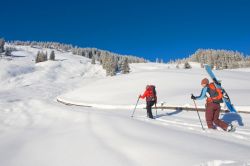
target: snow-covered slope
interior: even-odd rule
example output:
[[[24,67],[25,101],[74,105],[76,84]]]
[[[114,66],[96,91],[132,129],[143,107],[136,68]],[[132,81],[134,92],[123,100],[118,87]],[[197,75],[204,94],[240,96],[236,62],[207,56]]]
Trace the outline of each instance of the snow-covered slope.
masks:
[[[144,101],[140,101],[140,107],[136,110],[134,119],[130,117],[138,95],[143,92],[146,84],[155,84],[158,92],[159,101],[163,101],[170,105],[193,105],[189,98],[191,93],[199,94],[200,88],[200,80],[208,75],[197,66],[190,70],[176,69],[174,65],[154,64],[135,64],[131,65],[132,72],[127,75],[119,75],[115,77],[105,77],[105,73],[100,65],[91,65],[88,59],[73,55],[69,52],[65,53],[56,51],[56,61],[50,61],[37,64],[34,63],[35,55],[39,49],[29,47],[19,46],[19,51],[14,52],[15,57],[11,59],[0,57],[0,165],[7,166],[66,166],[71,165],[75,166],[90,165],[146,165],[181,165],[250,165],[249,151],[250,147],[250,114],[232,114],[220,115],[226,121],[235,120],[239,122],[242,118],[244,126],[239,126],[235,133],[226,133],[222,131],[202,131],[196,112],[189,112],[177,110],[158,111],[157,120],[151,120],[145,119]],[[223,80],[223,85],[227,90],[236,106],[249,110],[250,71],[234,71],[217,71],[216,75]],[[87,105],[92,107],[67,106],[57,102],[56,99],[75,104]],[[205,125],[204,114],[200,113],[204,125]],[[204,102],[198,102],[199,106],[203,106]],[[52,50],[47,49],[48,53]]]
[[[19,50],[12,53],[15,56],[11,58],[4,58],[0,59],[1,64],[0,69],[0,83],[2,94],[5,91],[9,93],[16,93],[16,90],[21,91],[25,94],[27,98],[33,98],[38,96],[47,98],[47,95],[53,95],[50,97],[54,97],[58,95],[63,91],[67,90],[71,91],[85,82],[90,78],[101,78],[105,76],[105,72],[100,65],[91,65],[89,59],[79,56],[74,55],[69,52],[63,52],[55,51],[56,57],[56,61],[48,61],[41,63],[35,63],[35,58],[38,51],[45,51],[49,54],[52,50],[48,49],[39,49],[33,48],[26,46],[18,46]],[[23,92],[27,89],[34,91],[32,94]],[[48,93],[44,92],[46,88]],[[34,95],[35,92],[38,95]]]
[[[93,83],[71,92],[58,97],[59,100],[75,104],[98,107],[103,108],[103,107],[110,108],[132,108],[139,94],[143,93],[146,85],[151,84],[156,85],[159,101],[165,102],[169,105],[173,105],[184,106],[193,105],[192,100],[190,100],[190,94],[193,93],[199,95],[201,89],[200,82],[204,77],[209,78],[205,70],[198,67],[197,65],[193,64],[195,67],[189,70],[181,69],[177,69],[172,66],[161,64],[133,64],[131,67],[132,73],[127,75],[122,75],[115,77],[108,77],[99,80]],[[241,109],[248,111],[246,106],[250,105],[248,101],[250,97],[250,72],[232,71],[222,70],[224,71],[215,71],[216,75],[221,79],[224,87],[228,91],[235,106]],[[204,105],[204,100],[198,103],[200,106]],[[142,105],[145,102],[141,101]]]

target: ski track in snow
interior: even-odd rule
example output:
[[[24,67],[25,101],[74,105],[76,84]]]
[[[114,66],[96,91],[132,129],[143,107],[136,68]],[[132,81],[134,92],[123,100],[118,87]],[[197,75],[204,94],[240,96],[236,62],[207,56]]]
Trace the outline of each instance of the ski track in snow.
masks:
[[[154,124],[163,125],[171,126],[180,128],[184,130],[189,130],[199,132],[204,132],[208,134],[209,134],[213,133],[215,136],[216,132],[218,135],[222,134],[217,132],[225,132],[220,129],[219,130],[221,131],[214,131],[206,128],[205,130],[202,130],[201,125],[199,124],[186,123],[186,122],[178,120],[169,120],[158,118],[153,120],[149,119],[148,119],[145,116],[141,117],[135,117],[135,118],[140,120],[149,122]],[[236,138],[239,139],[250,141],[250,135],[249,137],[250,130],[246,130],[249,132],[245,132],[241,130],[242,129],[238,127],[236,131],[228,134],[232,135],[231,136]],[[202,124],[205,125],[206,127],[206,124]]]

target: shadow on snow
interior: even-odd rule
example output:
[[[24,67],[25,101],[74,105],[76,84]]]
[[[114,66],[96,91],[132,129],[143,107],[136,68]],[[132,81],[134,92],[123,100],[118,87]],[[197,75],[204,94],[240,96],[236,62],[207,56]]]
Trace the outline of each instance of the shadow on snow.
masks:
[[[233,121],[237,121],[238,125],[240,126],[244,126],[244,124],[241,116],[239,115],[241,114],[235,113],[227,113],[223,115],[222,120],[226,122],[227,123],[232,123]]]
[[[175,111],[168,113],[159,114],[155,116],[155,118],[159,118],[165,116],[169,116],[177,114],[182,112],[183,110],[181,108],[177,108]]]

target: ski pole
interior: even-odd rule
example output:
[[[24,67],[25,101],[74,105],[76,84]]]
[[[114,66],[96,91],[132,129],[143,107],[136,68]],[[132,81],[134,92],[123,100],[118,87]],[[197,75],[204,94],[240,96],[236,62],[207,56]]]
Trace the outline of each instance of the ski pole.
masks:
[[[138,103],[140,98],[141,97],[138,97],[135,107],[131,116],[132,117],[133,117]]]
[[[156,115],[157,117],[157,107],[155,102]]]
[[[197,106],[195,100],[193,99],[194,104],[199,118],[201,125],[203,130],[205,130],[202,123],[200,116],[198,112]]]

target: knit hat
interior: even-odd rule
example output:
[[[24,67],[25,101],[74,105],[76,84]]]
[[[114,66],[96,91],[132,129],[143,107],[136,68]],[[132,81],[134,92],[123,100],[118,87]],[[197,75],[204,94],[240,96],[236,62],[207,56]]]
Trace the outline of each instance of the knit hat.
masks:
[[[206,78],[205,78],[201,81],[201,85],[203,84],[207,84],[205,85],[209,84],[209,80]]]

